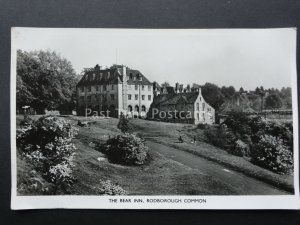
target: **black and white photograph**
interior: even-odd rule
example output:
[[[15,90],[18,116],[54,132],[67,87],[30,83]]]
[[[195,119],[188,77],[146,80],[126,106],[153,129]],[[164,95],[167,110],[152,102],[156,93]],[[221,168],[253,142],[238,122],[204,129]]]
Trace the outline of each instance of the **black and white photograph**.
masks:
[[[11,70],[11,147],[12,169],[12,209],[60,208],[185,209],[299,209],[298,113],[296,61],[296,28],[260,29],[130,29],[28,28],[12,27]]]

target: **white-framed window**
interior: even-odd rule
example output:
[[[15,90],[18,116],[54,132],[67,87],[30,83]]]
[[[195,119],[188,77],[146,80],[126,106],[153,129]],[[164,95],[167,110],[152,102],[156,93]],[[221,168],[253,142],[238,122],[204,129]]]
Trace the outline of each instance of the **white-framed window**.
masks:
[[[138,100],[138,96],[139,95],[135,94],[135,100]]]

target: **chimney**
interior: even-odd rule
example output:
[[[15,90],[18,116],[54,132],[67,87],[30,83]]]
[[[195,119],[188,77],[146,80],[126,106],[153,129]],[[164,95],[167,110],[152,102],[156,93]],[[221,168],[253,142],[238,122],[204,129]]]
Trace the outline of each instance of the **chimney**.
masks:
[[[94,69],[96,70],[94,71],[100,71],[101,70],[101,66],[98,65],[100,64],[97,64]]]
[[[175,85],[175,93],[178,93],[179,88],[179,84],[178,81]]]
[[[189,84],[188,84],[186,88],[186,92],[191,92],[191,88]]]
[[[126,77],[126,66],[123,66],[122,69],[122,73],[123,77],[127,78]]]
[[[183,91],[183,85],[181,83],[179,86],[179,92],[182,93]]]

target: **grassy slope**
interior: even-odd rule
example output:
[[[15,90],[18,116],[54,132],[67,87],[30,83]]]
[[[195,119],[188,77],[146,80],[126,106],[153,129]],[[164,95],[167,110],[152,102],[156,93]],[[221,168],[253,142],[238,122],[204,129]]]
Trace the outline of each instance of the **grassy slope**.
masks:
[[[101,119],[95,122],[89,127],[79,127],[79,133],[74,142],[77,147],[77,151],[75,175],[77,176],[78,180],[73,189],[71,194],[86,195],[96,195],[101,180],[111,180],[113,183],[118,184],[132,195],[153,195],[158,193],[162,195],[199,195],[203,194],[207,195],[211,194],[218,195],[235,194],[230,191],[219,181],[209,176],[202,175],[193,171],[192,169],[158,154],[153,153],[151,163],[140,167],[126,166],[109,163],[103,154],[95,150],[92,142],[103,142],[111,136],[120,133],[116,125],[119,120],[110,118],[108,119]],[[141,120],[130,120],[136,129],[152,140],[181,150],[190,152],[216,162],[222,164],[251,176],[282,187],[286,190],[291,191],[293,178],[290,176],[282,176],[263,169],[252,164],[246,160],[240,157],[233,156],[222,150],[203,142],[197,142],[197,145],[190,143],[193,136],[196,135],[198,140],[204,140],[203,132],[192,125],[182,124],[163,123]],[[73,117],[67,117],[76,125],[78,120],[84,120],[83,117]],[[185,143],[183,144],[176,143],[180,134],[184,137]],[[21,162],[18,171],[22,170]],[[211,190],[212,185],[216,188]],[[98,160],[99,156],[103,161]],[[158,183],[161,185],[153,185]]]
[[[76,159],[76,169],[75,174],[79,181],[75,185],[73,189],[73,194],[84,195],[96,195],[100,180],[110,180],[124,188],[131,195],[161,195],[210,195],[216,195],[235,194],[229,191],[224,184],[211,177],[194,172],[188,167],[155,153],[151,154],[152,159],[148,165],[140,166],[126,166],[109,163],[103,154],[95,150],[90,142],[103,142],[110,135],[116,135],[119,131],[115,128],[115,120],[107,119],[92,125],[88,128],[80,128],[79,134],[74,141],[77,147],[78,151]],[[110,124],[111,131],[104,130],[99,128],[105,124]],[[100,156],[105,161],[97,161]],[[212,191],[211,186],[217,187]]]

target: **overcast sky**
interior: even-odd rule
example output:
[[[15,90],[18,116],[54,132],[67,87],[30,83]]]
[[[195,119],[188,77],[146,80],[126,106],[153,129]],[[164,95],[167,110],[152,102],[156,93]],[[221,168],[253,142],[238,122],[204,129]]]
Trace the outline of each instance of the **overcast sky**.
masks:
[[[257,86],[280,88],[284,86],[291,86],[291,76],[295,70],[295,39],[296,33],[294,29],[271,29],[241,30],[237,29],[229,30],[197,30],[193,29],[185,30],[103,29],[17,29],[15,31],[14,43],[16,48],[27,51],[52,49],[70,61],[78,74],[83,68],[92,67],[98,64],[104,67],[117,63],[126,65],[131,68],[140,70],[151,82],[156,81],[160,83],[167,81],[172,85],[176,82],[186,84],[211,82],[221,86],[233,85],[237,89],[242,86],[246,89],[253,89]]]

